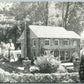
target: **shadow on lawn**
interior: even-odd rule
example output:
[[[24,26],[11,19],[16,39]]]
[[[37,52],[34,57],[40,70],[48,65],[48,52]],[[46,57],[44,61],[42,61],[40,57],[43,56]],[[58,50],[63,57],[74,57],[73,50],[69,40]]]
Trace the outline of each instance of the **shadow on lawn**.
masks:
[[[18,60],[20,61],[14,62],[0,62],[0,68],[1,68],[8,72],[13,73],[11,72],[19,73],[24,71],[17,68],[19,67],[23,67],[22,61]]]

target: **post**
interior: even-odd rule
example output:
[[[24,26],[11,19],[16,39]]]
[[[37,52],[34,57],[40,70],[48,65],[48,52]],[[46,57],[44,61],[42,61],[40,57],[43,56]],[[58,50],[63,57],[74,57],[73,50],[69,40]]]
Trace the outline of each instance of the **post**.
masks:
[[[28,55],[29,60],[32,60],[32,57],[31,57],[31,46],[30,46],[30,29],[29,28],[27,29],[27,55]],[[29,24],[28,24],[29,25]],[[28,27],[29,27],[29,26]]]
[[[24,40],[25,48],[24,53],[25,51],[25,60],[23,60],[24,71],[27,72],[29,72],[29,69],[31,64],[31,60],[30,57],[31,59],[30,50],[30,30],[31,29],[27,28],[27,22],[25,20],[25,29],[24,34],[25,32],[24,36]],[[28,22],[28,26],[29,28],[29,24]],[[27,18],[26,17],[26,19],[27,19]],[[29,22],[29,19],[28,20]]]
[[[25,49],[25,59],[28,55],[26,54],[28,54],[27,51],[27,32],[26,21],[25,22],[25,32],[24,37]]]
[[[31,61],[31,55],[30,50],[31,52],[30,47],[30,29],[26,27],[30,27],[29,26],[29,21],[30,22],[29,16],[27,16],[25,22],[25,38],[24,36],[25,40],[24,38],[25,44],[25,58],[28,57]],[[27,22],[28,20],[28,24]],[[28,25],[28,26],[27,26],[27,25]]]

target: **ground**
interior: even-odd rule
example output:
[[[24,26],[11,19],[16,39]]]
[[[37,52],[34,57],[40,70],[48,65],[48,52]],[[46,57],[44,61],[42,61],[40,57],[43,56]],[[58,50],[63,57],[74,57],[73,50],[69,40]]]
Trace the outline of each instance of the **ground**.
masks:
[[[0,62],[0,68],[4,69],[6,71],[11,72],[9,73],[15,72],[19,73],[17,72],[23,72],[23,70],[17,68],[22,67],[23,67],[22,62],[20,61],[16,61],[18,62]]]

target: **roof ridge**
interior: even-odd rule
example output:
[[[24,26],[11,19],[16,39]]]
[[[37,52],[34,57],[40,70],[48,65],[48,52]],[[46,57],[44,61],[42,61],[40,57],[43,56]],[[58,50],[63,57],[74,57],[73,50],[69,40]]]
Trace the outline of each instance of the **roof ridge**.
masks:
[[[29,27],[32,26],[44,27],[52,27],[56,28],[54,27],[58,28],[56,27],[60,28],[64,28],[66,30],[64,27],[56,26],[51,26],[47,25],[49,26],[41,25],[29,25]]]

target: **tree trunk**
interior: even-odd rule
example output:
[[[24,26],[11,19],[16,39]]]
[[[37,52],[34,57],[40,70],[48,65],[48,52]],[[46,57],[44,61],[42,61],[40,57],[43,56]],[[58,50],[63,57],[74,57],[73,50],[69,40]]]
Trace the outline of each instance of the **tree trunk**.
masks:
[[[25,58],[27,58],[27,57],[31,60],[32,60],[31,55],[31,54],[30,41],[30,29],[28,28],[29,26],[29,22],[28,24],[25,20],[25,38],[24,36],[25,40],[24,38],[25,48],[25,52],[24,50],[25,54]]]
[[[62,25],[64,28],[64,3],[63,1],[62,8]]]
[[[66,8],[66,12],[64,20],[64,26],[66,30],[67,28],[66,29],[67,26],[67,22],[68,14],[69,10],[70,2],[67,2]]]
[[[47,27],[48,23],[48,0],[46,3],[46,12],[47,14],[46,19],[46,23],[45,23]]]
[[[25,29],[24,33],[25,31],[24,38],[24,45],[25,43],[24,47],[25,45],[25,51],[24,49],[25,54],[25,58],[28,56],[27,53],[28,55],[27,50],[27,31],[26,24],[26,20],[25,22]]]

